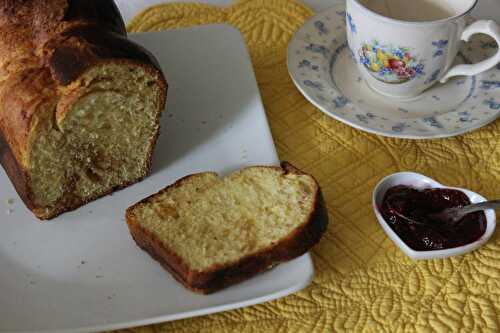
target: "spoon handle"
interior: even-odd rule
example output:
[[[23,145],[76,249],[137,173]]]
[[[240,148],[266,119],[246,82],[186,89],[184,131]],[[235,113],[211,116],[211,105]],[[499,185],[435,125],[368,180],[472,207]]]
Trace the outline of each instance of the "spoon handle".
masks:
[[[490,200],[492,201],[487,201],[475,204],[473,204],[463,207],[459,209],[461,215],[466,215],[466,214],[487,209],[500,209],[500,200]]]

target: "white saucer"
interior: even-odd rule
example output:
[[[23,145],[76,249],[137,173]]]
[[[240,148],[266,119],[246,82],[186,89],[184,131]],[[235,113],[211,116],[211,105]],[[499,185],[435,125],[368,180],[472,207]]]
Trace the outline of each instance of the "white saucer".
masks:
[[[345,4],[341,3],[313,17],[296,32],[288,47],[288,70],[295,84],[307,99],[326,114],[355,128],[372,133],[385,136],[414,139],[428,139],[454,136],[477,129],[497,119],[500,115],[500,65],[484,73],[471,77],[460,77],[452,79],[445,84],[437,84],[416,99],[409,101],[399,101],[385,97],[374,92],[361,77],[352,54],[347,44],[345,25]],[[498,51],[495,42],[483,35],[475,35],[471,42],[463,45],[457,58],[459,62],[476,62],[489,56]]]

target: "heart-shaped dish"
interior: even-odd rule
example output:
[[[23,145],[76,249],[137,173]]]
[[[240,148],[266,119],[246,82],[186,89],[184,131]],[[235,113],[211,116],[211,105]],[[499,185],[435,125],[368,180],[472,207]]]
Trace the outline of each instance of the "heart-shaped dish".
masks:
[[[420,174],[411,172],[401,172],[387,176],[378,183],[374,189],[372,202],[374,212],[380,224],[385,232],[391,239],[406,255],[415,260],[444,258],[452,256],[461,255],[477,249],[486,243],[492,235],[496,226],[496,215],[494,210],[484,210],[486,217],[487,223],[485,232],[479,239],[466,245],[447,249],[439,250],[418,251],[411,248],[396,234],[385,220],[380,211],[385,192],[390,188],[397,185],[404,185],[411,186],[418,189],[433,188],[442,188],[453,189],[461,191],[467,195],[472,203],[486,202],[486,198],[476,193],[466,189],[445,186],[430,178]]]

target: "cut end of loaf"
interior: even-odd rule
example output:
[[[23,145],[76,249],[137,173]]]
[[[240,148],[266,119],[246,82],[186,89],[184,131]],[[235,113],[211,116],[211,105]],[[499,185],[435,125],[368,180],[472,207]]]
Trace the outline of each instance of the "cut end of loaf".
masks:
[[[127,210],[127,221],[132,235],[136,242],[156,259],[187,287],[200,293],[209,293],[248,278],[279,263],[302,255],[318,242],[328,223],[328,218],[319,187],[314,179],[287,164],[284,168],[268,167],[250,167],[234,173],[222,180],[212,173],[203,173],[187,177],[133,206]]]
[[[30,151],[29,158],[31,191],[34,203],[34,212],[40,219],[49,219],[65,211],[76,208],[92,200],[138,181],[149,173],[151,156],[159,130],[159,117],[164,105],[166,86],[159,73],[145,66],[126,61],[115,61],[94,66],[82,75],[79,80],[64,89],[56,105],[46,106],[53,108],[53,112],[40,112],[30,135]]]
[[[159,116],[164,107],[167,87],[157,60],[150,52],[127,38],[124,22],[113,0],[56,0],[36,1],[7,0],[0,3],[0,141],[6,144],[0,146],[0,161],[23,201],[41,219],[49,219],[143,178],[149,171],[152,152],[159,128]]]

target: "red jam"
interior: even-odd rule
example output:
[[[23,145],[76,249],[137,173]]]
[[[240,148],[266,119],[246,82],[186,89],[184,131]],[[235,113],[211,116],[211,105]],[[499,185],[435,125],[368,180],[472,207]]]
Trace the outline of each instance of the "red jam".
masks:
[[[486,217],[484,212],[476,212],[468,214],[459,221],[453,224],[434,219],[428,214],[437,213],[447,208],[469,205],[471,203],[466,194],[458,190],[444,189],[428,189],[420,190],[403,185],[399,185],[389,189],[386,193],[381,208],[381,213],[389,225],[410,248],[421,251],[445,249],[466,245],[479,239],[484,233],[486,229]],[[410,219],[401,218],[400,214]]]

